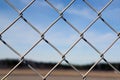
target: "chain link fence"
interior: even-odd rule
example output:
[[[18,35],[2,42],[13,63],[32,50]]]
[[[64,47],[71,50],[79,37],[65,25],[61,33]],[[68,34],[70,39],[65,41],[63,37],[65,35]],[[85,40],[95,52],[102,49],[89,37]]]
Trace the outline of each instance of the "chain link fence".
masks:
[[[76,1],[77,0],[68,0],[67,5],[61,10],[59,10],[51,1],[53,0],[46,0],[42,1],[45,2],[50,8],[54,10],[55,14],[59,14],[58,17],[53,20],[46,29],[42,31],[39,29],[27,19],[24,15],[24,13],[26,14],[28,8],[33,7],[35,2],[37,2],[37,0],[26,0],[29,2],[27,2],[28,4],[23,8],[21,10],[16,7],[12,2],[11,0],[4,0],[4,1],[7,5],[8,6],[13,9],[18,16],[7,26],[2,30],[1,29],[0,36],[0,41],[6,46],[19,57],[19,63],[18,63],[5,75],[0,79],[2,80],[6,80],[23,61],[32,71],[34,71],[42,80],[46,80],[53,71],[63,62],[64,62],[70,66],[74,71],[76,71],[83,80],[89,80],[89,78],[87,79],[88,74],[93,70],[93,68],[103,60],[106,63],[118,74],[120,74],[120,71],[109,62],[104,56],[111,48],[112,51],[111,46],[112,48],[117,41],[118,43],[118,41],[120,37],[120,32],[113,28],[115,27],[110,25],[112,24],[108,24],[110,23],[102,17],[102,13],[110,6],[112,6],[112,3],[115,1],[113,0],[106,0],[106,4],[99,10],[98,10],[92,5],[90,0],[81,0],[80,2],[86,3],[85,4],[90,10],[94,11],[96,17],[94,17],[88,25],[81,31],[75,26],[71,23],[73,21],[68,21],[68,20],[64,15],[69,8],[73,6]],[[26,51],[24,54],[19,53],[19,51],[17,50],[5,40],[3,38],[4,34],[10,29],[12,28],[14,24],[18,22],[21,19],[33,29],[39,36],[40,34],[39,40],[35,42],[31,48],[27,50]],[[41,44],[42,40],[43,41],[49,45],[47,46],[49,46],[57,52],[60,56],[57,56],[61,58],[61,60],[57,62],[57,64],[50,70],[44,76],[40,73],[31,65],[29,64],[25,61],[25,57],[39,44]],[[80,41],[83,41],[89,45],[94,51],[98,53],[100,58],[90,67],[88,71],[83,74],[80,70],[75,67],[66,57],[69,53]],[[77,33],[78,37],[79,38],[75,40],[72,45],[70,45],[68,49],[64,52],[63,52],[56,47],[57,46],[53,44],[49,41],[50,40],[46,38],[46,34],[48,33],[51,28],[55,28],[53,27],[59,20],[62,20],[67,24],[69,25],[69,28],[71,28]],[[100,20],[106,25],[108,25],[104,27],[110,28],[107,30],[110,30],[115,33],[115,36],[117,36],[112,42],[105,50],[101,51],[96,47],[84,36],[88,31],[98,20]],[[20,5],[17,3],[16,3],[16,4]],[[38,0],[41,1],[43,0]],[[40,5],[42,5],[41,3]],[[23,27],[22,25],[21,27]],[[22,40],[24,40],[23,38]],[[2,57],[2,54],[1,55]]]

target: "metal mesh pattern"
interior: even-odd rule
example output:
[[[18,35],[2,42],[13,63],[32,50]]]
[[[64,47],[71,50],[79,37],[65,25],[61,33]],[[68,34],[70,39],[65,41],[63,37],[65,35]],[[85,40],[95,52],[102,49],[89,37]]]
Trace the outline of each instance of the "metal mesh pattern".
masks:
[[[21,10],[20,10],[14,6],[14,5],[11,1],[7,0],[4,0],[14,11],[18,13],[17,19],[16,17],[5,29],[0,32],[0,41],[12,51],[19,56],[19,63],[18,63],[5,75],[4,76],[1,80],[4,80],[12,74],[15,69],[23,62],[27,64],[30,69],[35,72],[38,76],[44,80],[46,80],[49,75],[55,70],[57,66],[61,64],[63,61],[65,62],[82,77],[83,80],[86,80],[87,78],[87,76],[93,69],[93,68],[103,60],[105,62],[113,69],[119,74],[120,74],[120,71],[116,68],[109,62],[108,61],[104,56],[114,45],[119,39],[120,38],[120,34],[117,30],[113,29],[115,28],[108,23],[102,16],[102,14],[107,7],[114,1],[112,0],[108,0],[108,1],[105,6],[98,11],[94,6],[92,6],[88,0],[83,0],[83,1],[87,6],[90,9],[94,11],[97,15],[86,27],[85,29],[81,31],[77,29],[73,24],[64,17],[64,15],[66,12],[66,10],[70,8],[76,1],[77,0],[72,0],[68,3],[66,7],[65,6],[62,10],[58,10],[50,1],[51,0],[44,0],[44,2],[48,4],[48,6],[52,8],[56,12],[58,13],[55,13],[60,15],[50,24],[47,27],[44,31],[40,31],[40,30],[35,27],[37,26],[35,26],[24,17],[24,12],[26,12],[26,10],[36,2],[36,0],[32,0]],[[21,19],[26,23],[35,31],[40,35],[40,39],[33,44],[33,46],[29,49],[22,55],[15,49],[10,45],[2,38],[4,33],[8,31],[19,19]],[[33,66],[29,64],[24,61],[26,55],[27,55],[39,44],[41,44],[40,41],[44,41],[46,43],[57,52],[57,53],[61,55],[59,57],[62,59],[44,76],[37,71]],[[70,61],[66,59],[66,55],[70,54],[68,53],[82,40],[86,43],[98,53],[100,58],[91,66],[89,70],[85,73],[84,74],[79,71],[74,65],[72,65]],[[61,18],[65,23],[67,23],[68,24],[70,28],[72,28],[79,36],[79,37],[76,41],[75,40],[71,46],[68,47],[70,48],[63,53],[54,45],[47,39],[45,37],[46,33],[56,24]],[[112,30],[116,35],[117,36],[112,42],[109,46],[108,48],[107,48],[103,51],[102,52],[97,49],[91,42],[84,37],[84,35],[92,26],[94,24],[98,21],[96,20],[100,20],[105,24],[106,24],[108,28]],[[88,79],[89,80],[89,77]]]

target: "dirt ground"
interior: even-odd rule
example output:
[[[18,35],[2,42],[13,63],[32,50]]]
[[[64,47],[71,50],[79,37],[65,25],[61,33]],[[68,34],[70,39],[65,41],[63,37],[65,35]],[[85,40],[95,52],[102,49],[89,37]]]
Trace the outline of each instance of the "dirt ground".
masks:
[[[47,80],[68,80],[66,79],[71,80],[82,80],[82,78],[80,74],[73,70],[55,70],[50,74],[51,75],[47,77],[50,78]],[[120,74],[113,71],[94,71],[90,72],[87,76],[87,78],[90,78],[87,80],[120,80]],[[37,74],[31,70],[26,69],[22,70],[24,69],[18,69],[14,71],[13,71],[8,80],[22,80],[20,79],[25,80],[43,80],[41,79],[43,78],[39,79],[41,77],[37,76]],[[0,70],[0,79],[7,73],[9,72],[9,69],[2,69],[4,70]],[[45,76],[49,71],[50,70],[45,70],[45,69],[43,70],[36,70],[43,76]],[[84,74],[88,71],[80,71],[81,74]]]

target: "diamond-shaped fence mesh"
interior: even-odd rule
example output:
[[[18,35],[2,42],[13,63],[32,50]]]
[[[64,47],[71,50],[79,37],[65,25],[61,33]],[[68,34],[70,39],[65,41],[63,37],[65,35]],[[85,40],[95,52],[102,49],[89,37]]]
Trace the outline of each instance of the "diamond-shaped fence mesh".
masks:
[[[43,80],[46,80],[55,70],[60,64],[64,62],[72,68],[77,73],[80,78],[79,80],[93,80],[88,77],[88,76],[95,67],[102,61],[103,61],[112,68],[115,72],[115,76],[116,74],[120,75],[119,67],[119,69],[112,65],[109,61],[105,56],[105,54],[111,50],[118,41],[120,37],[120,32],[113,26],[115,25],[111,25],[112,21],[111,22],[104,18],[105,10],[109,8],[114,2],[114,0],[105,0],[105,4],[104,2],[103,4],[104,0],[98,0],[100,2],[96,4],[97,0],[16,0],[17,1],[11,0],[4,0],[0,2],[5,4],[1,5],[0,15],[2,12],[2,8],[8,8],[8,12],[9,10],[11,11],[4,16],[6,17],[0,18],[0,22],[4,21],[3,22],[7,23],[3,25],[0,23],[1,30],[0,35],[0,42],[1,40],[0,46],[2,45],[6,46],[4,47],[7,51],[9,48],[11,54],[12,53],[16,54],[19,59],[19,62],[3,76],[2,75],[1,80],[9,80],[8,77],[12,76],[11,74],[15,71],[20,64],[24,62],[32,71],[36,73],[36,74],[35,78]],[[92,57],[93,56],[97,53],[100,57],[94,61],[96,62],[84,73],[81,72],[81,70],[77,69],[66,56],[67,56],[72,53],[69,51],[73,51],[75,46],[80,45],[80,42],[87,44],[90,48],[96,52],[95,54],[91,53]],[[33,51],[35,54],[36,46],[39,50],[39,46],[43,46],[43,49],[47,47],[44,47],[44,44],[49,47],[48,52],[48,58],[53,58],[53,61],[57,54],[57,57],[60,58],[54,66],[48,71],[47,71],[45,75],[43,75],[35,68],[31,65],[25,61],[26,56],[27,56]],[[97,45],[93,42],[99,37],[92,39],[93,41],[89,40],[89,35],[88,35],[90,30],[94,31],[99,25],[99,23],[103,23],[99,29],[103,34],[104,32],[103,28],[108,29],[104,31],[112,31],[110,32],[114,34],[112,41],[107,40],[108,42],[109,43],[99,45],[102,48],[98,49],[98,45]],[[81,19],[78,20],[76,16],[76,21],[72,21],[75,19],[72,20],[72,15],[75,14],[73,13],[87,15],[84,17],[88,17],[88,20],[83,20],[83,24],[86,26],[84,28],[80,26],[82,26]],[[71,38],[73,39],[68,41],[63,39],[62,36],[65,37],[70,36],[68,35],[72,33],[75,37]],[[57,42],[58,39],[51,37],[51,33],[53,30],[54,34],[60,37],[59,40],[62,42]],[[61,44],[63,41],[65,48],[58,47],[57,43]],[[88,16],[88,11],[91,11],[93,12],[93,16]],[[81,12],[77,11],[81,9],[81,7],[86,7],[84,8],[89,10],[85,10],[81,11]],[[7,21],[3,19],[8,16],[7,14],[11,14],[10,15]],[[39,10],[42,8],[41,5],[45,7],[46,10]],[[66,4],[61,5],[58,3],[62,2]],[[0,51],[1,55],[0,56],[3,56],[4,52],[2,53],[0,49]],[[107,45],[107,48],[103,48],[105,47],[100,45],[106,45]],[[37,54],[42,57],[43,56],[47,56],[45,55]],[[14,31],[18,32],[18,35],[13,33],[16,32]],[[75,11],[74,8],[80,8]],[[25,43],[27,42],[31,43],[28,45]],[[18,45],[22,47],[17,47],[14,45]],[[54,56],[53,53],[54,50],[56,53]],[[97,27],[93,30],[92,30],[94,26]],[[59,29],[55,28],[59,26],[60,26]],[[20,48],[25,49],[21,51],[19,50],[21,50]],[[31,8],[35,9],[35,11],[31,11],[33,10]],[[22,42],[18,43],[20,39]],[[67,14],[70,16],[66,17],[66,15]],[[120,79],[116,78],[115,80],[119,80]],[[112,13],[110,13],[106,15],[110,15]],[[101,77],[100,80],[104,80]],[[85,56],[86,58],[90,55],[86,56],[88,55]],[[77,23],[79,26],[76,26]],[[38,26],[42,26],[43,27],[38,27]],[[99,5],[103,5],[102,7]],[[59,32],[59,34],[57,33],[55,32]],[[12,41],[11,39],[10,37],[12,37]],[[60,79],[54,78],[58,80]],[[6,49],[7,46],[8,49]],[[37,55],[36,56],[33,57],[37,57]],[[25,4],[20,4],[23,3]],[[7,24],[8,26],[5,25]],[[12,34],[7,34],[10,33]],[[108,38],[103,38],[106,39]],[[71,44],[68,43],[70,42]],[[81,50],[77,51],[78,52]],[[38,52],[41,53],[43,52]]]

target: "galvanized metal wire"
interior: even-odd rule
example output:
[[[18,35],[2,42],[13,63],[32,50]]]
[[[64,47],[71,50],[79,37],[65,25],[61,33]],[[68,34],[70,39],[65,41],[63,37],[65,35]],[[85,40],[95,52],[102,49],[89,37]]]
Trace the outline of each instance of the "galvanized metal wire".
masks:
[[[44,0],[48,5],[49,6],[60,15],[43,31],[38,30],[35,26],[24,17],[24,13],[35,1],[36,3],[36,0],[32,0],[21,10],[17,9],[9,0],[4,0],[12,9],[18,13],[18,14],[17,18],[12,21],[5,29],[0,32],[0,41],[12,51],[18,56],[19,56],[19,63],[18,63],[5,75],[0,79],[2,80],[6,80],[6,78],[10,76],[13,72],[22,62],[26,63],[29,68],[37,74],[35,75],[37,75],[44,80],[48,79],[47,78],[56,68],[58,66],[64,61],[65,62],[74,70],[84,79],[82,80],[86,80],[87,76],[97,64],[99,64],[101,61],[102,60],[106,63],[115,71],[119,74],[120,74],[120,71],[111,64],[104,56],[114,45],[119,39],[120,37],[120,32],[114,29],[115,28],[108,23],[102,16],[102,14],[107,7],[113,2],[113,0],[109,0],[105,6],[100,10],[99,11],[94,7],[90,4],[88,0],[83,0],[84,3],[98,15],[87,25],[83,31],[79,31],[74,25],[65,18],[63,14],[65,13],[67,9],[68,9],[73,5],[76,0],[72,0],[68,3],[66,7],[64,7],[61,11],[56,8],[50,1],[51,0]],[[15,49],[2,38],[3,34],[9,30],[19,19],[21,19],[26,23],[35,31],[41,36],[41,38],[33,44],[31,48],[29,49],[22,55]],[[25,61],[25,56],[29,54],[41,41],[43,41],[53,48],[56,52],[60,55],[61,59],[51,70],[47,72],[45,76],[44,76],[40,73],[31,65],[26,62]],[[66,55],[70,54],[68,53],[82,40],[86,43],[93,49],[98,53],[100,58],[91,66],[89,70],[85,73],[84,74],[79,71],[74,65],[72,65],[70,61],[66,59]],[[61,19],[66,23],[78,34],[79,34],[79,38],[75,41],[73,43],[71,46],[69,46],[68,50],[67,50],[63,53],[54,45],[47,39],[45,38],[45,34]],[[98,19],[100,19],[103,23],[107,25],[107,27],[111,29],[117,36],[117,38],[103,51],[102,52],[97,49],[91,42],[84,37],[84,34],[91,28],[93,24],[95,24]]]

